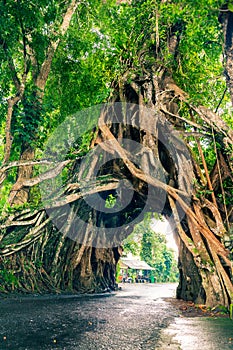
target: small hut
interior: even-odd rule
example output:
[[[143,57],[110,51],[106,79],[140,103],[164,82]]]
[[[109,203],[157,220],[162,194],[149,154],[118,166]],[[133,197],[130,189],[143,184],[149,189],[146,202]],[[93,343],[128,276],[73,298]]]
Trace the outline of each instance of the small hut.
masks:
[[[153,268],[144,261],[143,261],[138,258],[121,258],[119,262],[120,272],[120,276],[122,276],[122,281],[125,282],[133,282],[135,281],[136,283],[141,282],[151,282],[155,280],[149,276],[151,271],[156,269]]]

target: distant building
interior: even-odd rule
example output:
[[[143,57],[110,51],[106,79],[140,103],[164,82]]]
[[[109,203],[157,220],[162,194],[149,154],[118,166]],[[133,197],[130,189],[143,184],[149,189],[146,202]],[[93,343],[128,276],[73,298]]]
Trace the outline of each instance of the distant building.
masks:
[[[155,270],[154,268],[153,268],[144,261],[140,260],[139,258],[133,257],[128,257],[124,258],[122,257],[119,262],[120,272],[120,281],[127,282],[150,282],[153,280],[154,283],[154,277],[152,280],[149,275],[150,271]]]

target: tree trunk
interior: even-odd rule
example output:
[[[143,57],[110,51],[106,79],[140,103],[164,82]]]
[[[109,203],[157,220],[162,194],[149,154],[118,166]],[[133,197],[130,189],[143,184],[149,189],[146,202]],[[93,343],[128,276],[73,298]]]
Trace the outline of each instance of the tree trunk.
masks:
[[[23,165],[25,166],[20,166],[18,170],[17,180],[15,184],[13,186],[10,193],[9,197],[8,202],[11,206],[16,205],[21,205],[27,203],[29,198],[29,187],[25,187],[21,188],[20,184],[25,180],[31,178],[33,173],[33,166],[31,165]],[[20,159],[20,161],[33,161],[35,158],[35,151],[32,147],[28,146],[22,153]]]
[[[224,38],[225,46],[225,55],[226,59],[225,66],[225,73],[227,85],[228,88],[230,93],[232,105],[233,105],[233,12],[230,10],[228,10],[228,4],[222,6],[222,12],[220,13],[219,20],[222,25],[223,29]]]
[[[205,303],[206,299],[206,292],[202,285],[202,280],[192,255],[185,245],[182,241],[180,241],[179,248],[179,254],[178,267],[180,275],[178,288],[177,289],[177,298],[180,299],[193,301],[197,304],[201,304]]]

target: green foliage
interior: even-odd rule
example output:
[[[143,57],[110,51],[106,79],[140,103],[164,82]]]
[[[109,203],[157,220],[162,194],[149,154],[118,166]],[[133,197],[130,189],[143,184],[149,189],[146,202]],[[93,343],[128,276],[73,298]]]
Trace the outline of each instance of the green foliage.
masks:
[[[218,21],[218,14],[219,8],[223,3],[223,1],[206,0],[198,2],[194,0],[190,1],[177,1],[169,4],[165,3],[160,4],[159,14],[163,13],[161,21],[165,24],[166,29],[170,25],[170,29],[176,29],[176,32],[179,37],[179,50],[178,57],[169,61],[173,70],[176,81],[191,95],[193,100],[209,105],[216,101],[213,92],[223,93],[225,82],[220,77],[222,74],[222,65],[219,59],[222,52],[220,25]],[[208,90],[205,88],[208,83]]]
[[[175,261],[174,252],[166,246],[166,237],[162,234],[156,233],[151,230],[144,233],[143,235],[141,252],[140,257],[153,267],[156,269],[152,272],[157,282],[168,282],[166,281],[175,282],[178,280],[178,271],[176,266],[177,262]]]
[[[224,82],[222,78],[222,65],[219,59],[221,52],[219,23],[217,17],[219,7],[224,2],[215,0],[201,1],[198,5],[196,0],[166,2],[150,0],[142,1],[134,1],[130,4],[116,5],[114,1],[99,2],[94,0],[80,4],[78,10],[66,35],[61,43],[53,61],[52,70],[47,83],[43,105],[35,101],[35,89],[32,82],[32,75],[28,78],[24,101],[18,105],[14,112],[13,125],[14,141],[13,154],[17,160],[21,143],[25,142],[41,148],[47,136],[63,121],[66,116],[86,107],[105,102],[112,92],[111,83],[113,79],[120,78],[127,70],[131,70],[133,74],[142,74],[142,66],[165,66],[173,71],[176,81],[188,91],[194,100],[202,99],[202,103],[212,104],[220,98],[223,90]],[[18,74],[22,72],[24,62],[22,49],[23,35],[22,31],[31,37],[30,45],[36,55],[39,65],[43,62],[48,44],[54,37],[54,33],[60,22],[61,15],[64,11],[65,2],[33,0],[30,4],[26,1],[17,2],[10,0],[1,9],[1,29],[0,36],[7,46],[7,52],[17,63]],[[0,99],[2,93],[3,98],[0,110],[0,121],[5,119],[6,107],[6,96],[14,92],[8,60],[2,45],[0,57],[2,74],[1,79]],[[179,58],[173,56],[168,50],[168,38],[172,31],[180,37],[179,50]],[[159,43],[159,49],[156,53],[156,43]],[[158,21],[158,33],[156,26]]]
[[[166,238],[163,234],[154,232],[151,227],[151,216],[149,215],[142,222],[135,226],[133,233],[128,237],[126,239],[123,243],[125,253],[131,252],[134,256],[140,256],[141,259],[145,261],[151,266],[155,268],[155,270],[151,272],[151,276],[154,276],[157,282],[176,282],[178,279],[178,275],[177,262],[175,258],[174,251],[166,246]]]
[[[121,265],[117,264],[116,269],[116,277],[115,275],[116,279],[116,280],[118,283],[122,281],[119,279],[120,273],[120,266]]]
[[[3,185],[2,187],[1,185],[0,192],[0,213],[4,207],[8,197],[12,184],[10,182],[6,181],[5,181]]]
[[[233,305],[231,302],[229,310],[230,314],[230,319],[233,319]]]
[[[123,244],[124,248],[124,251],[127,255],[127,253],[131,253],[136,256],[139,256],[140,254],[140,247],[139,242],[135,240],[135,235],[131,235],[125,239]],[[136,227],[135,228],[136,230]]]
[[[34,87],[31,91],[27,89],[25,93],[23,101],[17,105],[14,111],[12,123],[12,132],[14,136],[14,140],[13,147],[17,149],[26,144],[32,147],[40,146],[44,136],[40,127],[43,123],[44,113],[43,107],[41,103],[36,96]]]
[[[230,0],[228,3],[228,10],[232,12],[233,12],[233,4]]]
[[[13,289],[18,286],[18,282],[19,284],[17,277],[15,276],[15,272],[13,270],[5,269],[1,269],[0,272],[0,286],[1,284],[0,290],[4,291],[4,286],[11,286],[11,289]]]
[[[107,198],[106,197],[105,206],[107,208],[113,208],[115,205],[117,200],[115,196],[113,194],[109,194]]]

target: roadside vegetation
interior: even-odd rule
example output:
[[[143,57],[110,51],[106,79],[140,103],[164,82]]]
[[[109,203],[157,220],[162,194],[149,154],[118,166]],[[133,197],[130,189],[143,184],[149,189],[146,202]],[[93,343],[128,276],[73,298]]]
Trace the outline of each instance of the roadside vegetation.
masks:
[[[167,236],[163,233],[155,232],[152,228],[151,219],[151,215],[147,215],[145,219],[140,223],[136,225],[133,232],[124,240],[123,244],[124,254],[130,253],[134,256],[140,257],[140,259],[144,261],[156,270],[150,272],[150,277],[153,276],[156,282],[178,282],[179,278],[178,263],[176,253],[175,251],[167,246]]]

